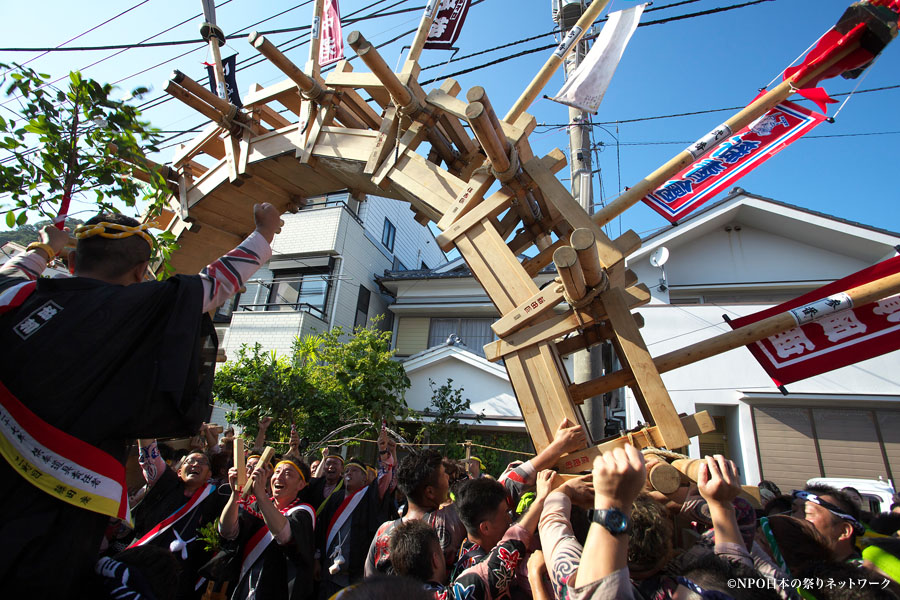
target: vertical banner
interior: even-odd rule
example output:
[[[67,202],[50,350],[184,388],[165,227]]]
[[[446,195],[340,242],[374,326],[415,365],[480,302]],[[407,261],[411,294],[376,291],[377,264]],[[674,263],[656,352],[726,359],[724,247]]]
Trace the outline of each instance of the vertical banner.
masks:
[[[452,49],[459,36],[465,21],[471,0],[430,0],[426,6],[426,12],[438,10],[424,45],[424,49],[440,49],[447,50]]]
[[[659,188],[645,197],[642,201],[673,224],[685,216],[820,124],[827,117],[786,100],[771,109],[763,116],[733,135],[729,127],[723,124],[693,144],[687,149],[697,160]],[[710,146],[713,150],[707,155]]]
[[[323,7],[321,41],[318,60],[320,66],[325,66],[334,63],[343,59],[344,55],[342,31],[339,5],[337,0],[325,0]]]
[[[787,331],[769,337],[746,346],[773,380],[779,386],[817,375],[900,349],[900,296],[896,295],[864,306],[854,306],[846,291],[900,272],[900,256],[896,256],[777,306],[728,322],[733,330],[787,311],[792,313],[797,326]]]
[[[228,101],[239,108],[243,106],[239,96],[236,80],[236,54],[222,60],[227,97]],[[207,69],[210,89],[214,94],[218,95],[214,67],[213,65],[207,64]]]
[[[637,27],[646,4],[641,4],[628,9],[611,13],[599,36],[587,55],[565,83],[560,91],[551,100],[589,112],[596,113],[629,41]]]

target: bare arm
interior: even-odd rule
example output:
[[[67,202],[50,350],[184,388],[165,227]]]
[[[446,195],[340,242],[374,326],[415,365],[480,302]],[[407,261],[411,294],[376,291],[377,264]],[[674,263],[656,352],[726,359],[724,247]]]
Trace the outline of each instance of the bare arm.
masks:
[[[258,432],[254,442],[254,447],[259,449],[264,448],[267,430],[274,418],[268,416],[261,419],[258,425]]]
[[[230,467],[228,474],[229,483],[232,491],[230,496],[224,507],[219,519],[219,531],[223,538],[231,540],[237,537],[239,532],[238,515],[238,507],[239,493],[237,490],[237,469],[234,467]]]
[[[593,474],[595,495],[595,509],[617,509],[630,517],[633,502],[642,489],[646,479],[646,470],[643,455],[633,446],[627,445],[623,448],[616,448],[597,457],[594,462]],[[624,534],[615,535],[596,522],[592,521],[583,551],[583,557],[590,557],[590,560],[582,560],[576,575],[576,587],[580,588],[595,582],[627,567],[628,536]]]
[[[571,423],[568,419],[564,419],[557,428],[553,441],[546,448],[530,461],[532,465],[537,472],[554,467],[561,457],[565,454],[586,447],[587,439],[583,429],[580,425]]]
[[[545,579],[547,572],[547,568],[544,560],[544,556],[542,550],[535,550],[529,558],[527,565],[528,578],[533,596],[534,600],[553,600],[554,596],[552,592],[548,587]]]
[[[53,254],[52,256],[43,248],[29,250],[7,261],[0,269],[0,274],[15,277],[21,277],[32,281],[38,278],[46,268],[50,260],[61,252],[69,240],[68,229],[60,230],[49,224],[41,230],[39,242],[49,247]]]
[[[518,524],[530,534],[534,534],[538,526],[545,500],[553,488],[553,482],[556,476],[555,472],[551,470],[545,470],[538,473],[535,499],[521,518]]]
[[[735,464],[720,455],[706,456],[706,462],[701,464],[698,474],[698,490],[708,504],[713,525],[716,545],[730,543],[744,546],[743,538],[740,532],[733,501],[742,492]]]

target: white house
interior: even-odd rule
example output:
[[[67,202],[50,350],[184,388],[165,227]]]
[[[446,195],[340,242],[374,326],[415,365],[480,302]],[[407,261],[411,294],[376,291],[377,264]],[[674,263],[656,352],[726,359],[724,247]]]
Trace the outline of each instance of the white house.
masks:
[[[747,193],[738,188],[722,200],[646,238],[626,262],[651,289],[652,303],[639,309],[646,323],[641,333],[654,357],[729,330],[722,315],[734,317],[750,314],[792,298],[897,254],[900,234],[836,218]],[[900,377],[896,352],[787,386],[790,394],[783,396],[748,351],[741,348],[662,375],[678,412],[710,411],[718,429],[691,442],[690,454],[721,452],[736,461],[747,484],[769,478],[787,489],[815,476],[893,477],[900,469]],[[408,373],[414,385],[406,397],[412,408],[422,410],[430,400],[428,378],[443,382],[448,376],[463,385],[476,410],[484,409],[490,427],[522,430],[523,425],[505,372],[480,357],[480,346],[491,339],[489,325],[499,315],[463,265],[450,264],[425,272],[388,273],[380,283],[396,297],[389,309],[395,314],[394,337],[398,355],[406,357]],[[630,429],[642,419],[630,390],[619,414]],[[661,247],[668,249],[668,261],[659,269],[648,258]],[[446,342],[454,333],[468,349]]]

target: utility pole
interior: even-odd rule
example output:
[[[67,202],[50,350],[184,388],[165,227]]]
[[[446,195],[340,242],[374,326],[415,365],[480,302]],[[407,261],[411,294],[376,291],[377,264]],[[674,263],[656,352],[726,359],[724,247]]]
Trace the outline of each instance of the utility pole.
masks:
[[[570,176],[571,192],[576,201],[590,214],[594,213],[593,200],[591,146],[591,129],[588,123],[589,114],[574,107],[569,107]],[[603,353],[608,350],[606,343],[573,354],[573,377],[575,384],[595,379],[603,374]],[[574,26],[586,8],[582,0],[551,0],[554,21],[559,25],[561,37],[565,37],[566,33]],[[582,411],[592,439],[597,440],[604,438],[606,414],[603,398],[599,396],[584,400]],[[566,59],[565,68],[566,79],[570,77],[580,63],[586,53],[586,43],[583,39]]]

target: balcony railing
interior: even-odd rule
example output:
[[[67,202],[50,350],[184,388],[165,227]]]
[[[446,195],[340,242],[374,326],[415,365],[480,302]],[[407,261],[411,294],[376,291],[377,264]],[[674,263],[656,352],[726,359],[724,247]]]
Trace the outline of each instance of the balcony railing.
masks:
[[[320,307],[304,303],[263,303],[261,304],[241,304],[236,308],[236,312],[277,312],[284,311],[305,312],[325,321],[325,311]]]

